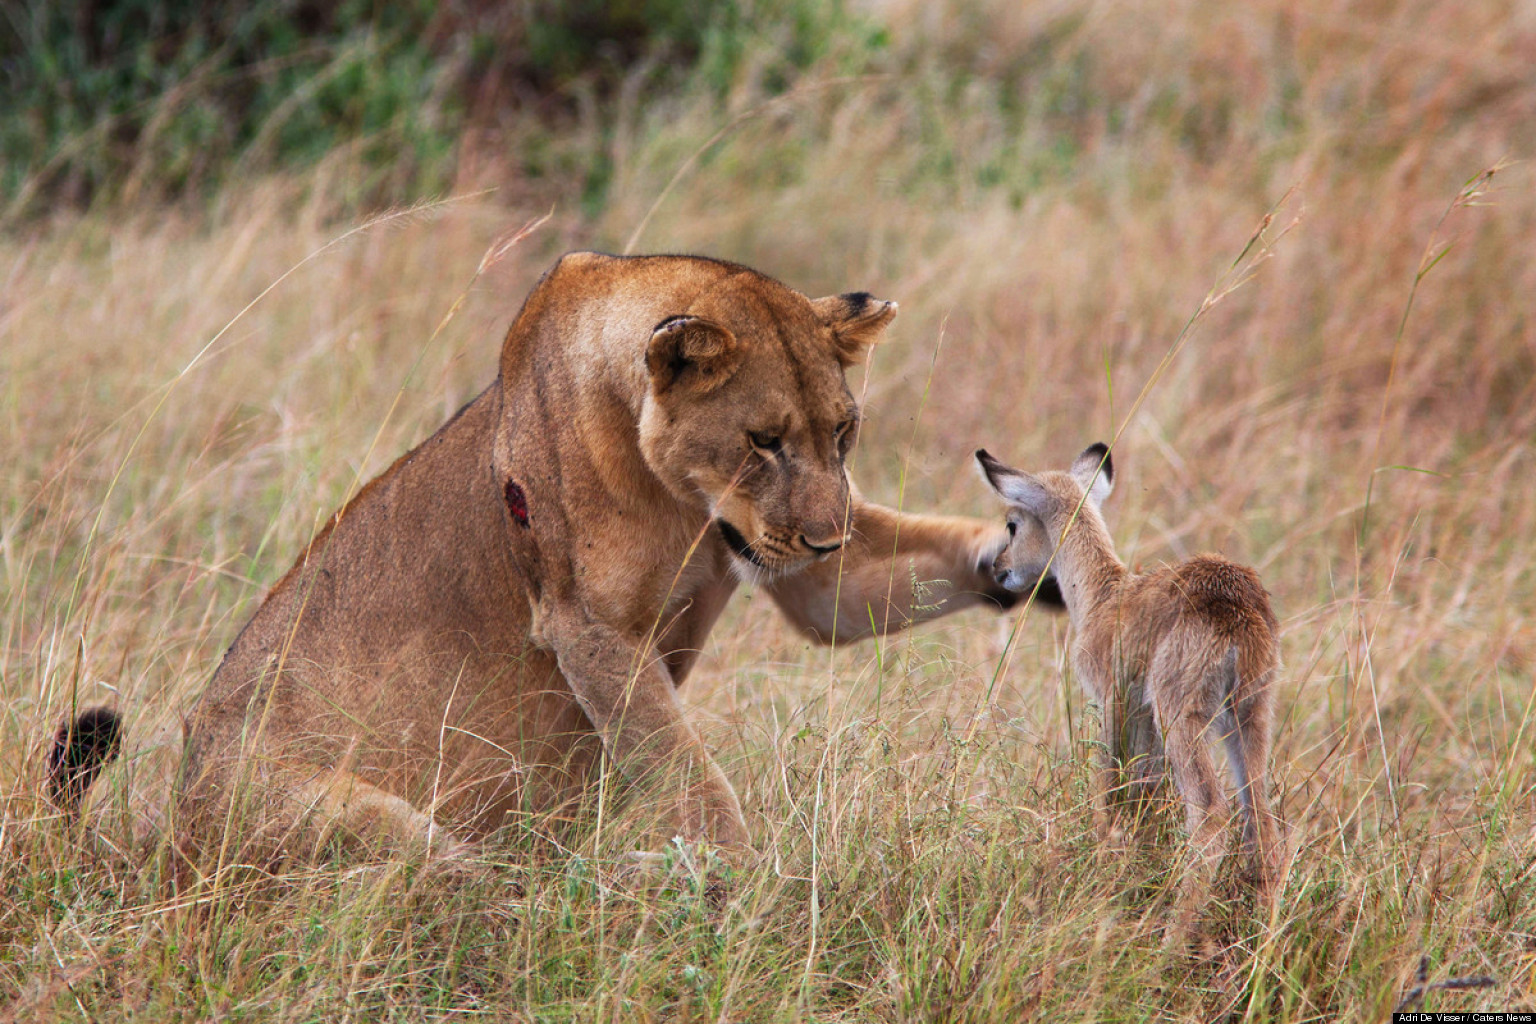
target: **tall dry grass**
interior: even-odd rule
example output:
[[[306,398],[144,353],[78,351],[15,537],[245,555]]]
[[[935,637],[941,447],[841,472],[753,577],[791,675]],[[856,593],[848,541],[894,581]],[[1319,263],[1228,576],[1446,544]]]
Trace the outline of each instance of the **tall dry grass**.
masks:
[[[747,68],[726,102],[696,93],[620,110],[610,142],[614,184],[595,219],[562,202],[551,222],[481,274],[481,256],[506,229],[545,211],[494,152],[464,163],[462,190],[504,189],[391,217],[355,233],[330,219],[323,179],[249,181],[200,212],[124,209],[58,217],[0,240],[0,587],[0,847],[0,1020],[258,1019],[741,1020],[1381,1020],[1417,981],[1489,975],[1493,988],[1425,995],[1431,1009],[1536,1008],[1536,624],[1536,452],[1536,196],[1521,159],[1536,142],[1536,19],[1527,3],[1220,4],[887,4],[874,8],[897,42],[851,76],[832,57],[819,77],[771,99]],[[98,833],[65,827],[36,795],[45,737],[73,703],[120,702],[137,736],[177,720],[260,595],[339,501],[491,380],[499,334],[542,267],[567,247],[623,248],[642,224],[637,251],[700,251],[748,262],[814,294],[862,287],[903,303],[893,336],[854,385],[870,410],[853,473],[870,497],[908,507],[997,514],[966,459],[982,443],[1022,466],[1051,466],[1116,433],[1121,485],[1106,513],[1128,560],[1147,562],[1215,548],[1262,570],[1285,624],[1275,771],[1294,853],[1283,898],[1267,920],[1234,890],[1212,904],[1202,950],[1165,955],[1159,944],[1177,833],[1126,858],[1101,855],[1089,826],[1091,710],[1069,676],[1061,619],[973,614],[875,644],[810,649],[749,592],[736,598],[685,693],[742,796],[764,857],[729,880],[678,851],[675,872],[642,888],[611,885],[614,847],[531,860],[515,836],[488,850],[489,878],[444,880],[407,863],[321,865],[186,906],[161,883],[158,861],[129,858],[115,818]],[[1251,278],[1205,311],[1176,352],[1175,341],[1272,209]]]

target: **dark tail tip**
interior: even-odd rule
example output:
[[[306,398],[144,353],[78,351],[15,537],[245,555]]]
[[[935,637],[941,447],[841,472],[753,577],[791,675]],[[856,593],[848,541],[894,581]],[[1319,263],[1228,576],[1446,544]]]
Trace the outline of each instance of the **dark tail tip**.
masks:
[[[66,813],[74,814],[102,767],[116,757],[120,750],[122,738],[122,718],[118,713],[107,708],[94,708],[62,723],[55,735],[47,766],[49,795],[53,803]]]

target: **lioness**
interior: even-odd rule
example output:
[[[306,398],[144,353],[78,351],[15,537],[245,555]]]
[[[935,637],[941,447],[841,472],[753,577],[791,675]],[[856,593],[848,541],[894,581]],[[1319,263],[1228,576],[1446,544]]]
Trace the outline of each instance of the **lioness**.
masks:
[[[860,292],[813,300],[747,267],[707,258],[570,253],[541,278],[506,334],[497,381],[337,511],[240,632],[189,718],[175,807],[178,848],[227,860],[240,828],[286,835],[300,822],[320,820],[347,833],[429,838],[439,823],[461,838],[481,836],[532,811],[548,817],[585,792],[605,765],[663,794],[663,833],[739,849],[749,838],[737,796],[683,715],[676,693],[738,581],[754,580],[798,628],[822,642],[853,639],[988,601],[1005,607],[1015,599],[993,579],[993,560],[1008,541],[1002,526],[968,518],[907,516],[859,499],[844,470],[860,419],[844,374],[883,334],[897,307]],[[115,751],[116,722],[66,723],[55,743],[53,790],[69,803],[91,782],[94,754]],[[925,583],[921,602],[910,592],[913,577]]]

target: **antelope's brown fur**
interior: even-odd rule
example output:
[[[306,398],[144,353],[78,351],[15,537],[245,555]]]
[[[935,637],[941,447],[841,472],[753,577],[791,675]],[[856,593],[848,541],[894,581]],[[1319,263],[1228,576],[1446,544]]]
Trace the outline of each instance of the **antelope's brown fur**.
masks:
[[[1241,805],[1244,838],[1261,890],[1268,892],[1275,882],[1276,828],[1267,790],[1267,768],[1273,720],[1271,685],[1279,666],[1278,623],[1257,572],[1210,553],[1136,575],[1117,556],[1099,507],[1112,486],[1113,466],[1106,446],[1094,445],[1080,455],[1069,472],[1026,473],[1006,466],[981,450],[976,454],[985,477],[1009,505],[1010,547],[994,562],[998,583],[1020,591],[1047,570],[1055,577],[1073,626],[1072,664],[1082,686],[1104,709],[1103,795],[1107,814],[1146,790],[1166,764],[1184,802],[1196,876],[1190,893],[1201,891],[1219,857],[1227,801],[1210,752],[1211,740],[1223,741]]]

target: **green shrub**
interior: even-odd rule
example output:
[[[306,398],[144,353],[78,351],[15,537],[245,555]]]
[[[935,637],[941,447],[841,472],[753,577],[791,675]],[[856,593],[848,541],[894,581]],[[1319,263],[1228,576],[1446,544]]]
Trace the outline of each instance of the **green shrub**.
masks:
[[[82,203],[123,194],[173,198],[215,184],[233,169],[258,171],[307,164],[346,145],[364,172],[363,202],[396,201],[443,187],[466,121],[535,117],[556,133],[583,95],[604,102],[634,73],[651,89],[679,88],[697,74],[720,97],[735,84],[749,55],[758,54],[761,80],[771,91],[787,88],[799,73],[822,58],[842,27],[852,23],[842,4],[797,0],[612,0],[536,0],[515,4],[476,0],[441,6],[429,0],[265,0],[254,5],[233,0],[20,0],[0,26],[0,198],[12,215],[47,202]]]

